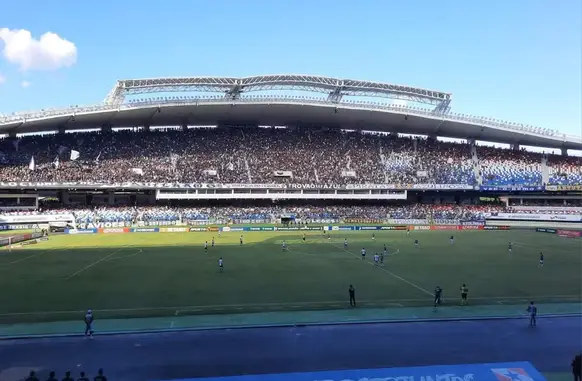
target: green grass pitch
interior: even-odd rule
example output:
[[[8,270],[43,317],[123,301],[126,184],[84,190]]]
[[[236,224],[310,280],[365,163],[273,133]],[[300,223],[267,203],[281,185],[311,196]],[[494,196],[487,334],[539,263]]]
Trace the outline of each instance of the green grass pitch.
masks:
[[[444,289],[445,305],[458,305],[459,288],[463,282],[469,286],[469,305],[525,303],[531,299],[539,302],[582,300],[582,241],[529,231],[454,231],[456,243],[449,243],[450,232],[422,231],[417,232],[377,231],[375,241],[370,231],[332,232],[330,241],[319,231],[308,232],[304,243],[299,232],[246,232],[244,245],[239,245],[240,232],[214,233],[150,233],[52,236],[49,241],[10,250],[0,249],[0,323],[70,320],[78,319],[87,308],[94,308],[100,318],[145,317],[177,315],[348,308],[348,285],[354,284],[359,307],[391,307],[426,306],[432,303],[431,293],[437,285]],[[375,267],[371,262],[374,252],[380,252],[386,243],[389,254],[383,268]],[[203,242],[215,236],[217,246],[204,252]],[[545,267],[538,268],[539,251],[545,254]],[[224,258],[225,271],[220,273],[217,266],[218,257]],[[367,261],[362,261],[359,254],[362,247],[368,250]],[[283,253],[281,246],[284,239],[290,250]],[[509,241],[514,243],[513,255],[508,254]],[[349,249],[343,249],[344,237],[348,239]],[[420,248],[415,248],[412,241],[419,238]]]

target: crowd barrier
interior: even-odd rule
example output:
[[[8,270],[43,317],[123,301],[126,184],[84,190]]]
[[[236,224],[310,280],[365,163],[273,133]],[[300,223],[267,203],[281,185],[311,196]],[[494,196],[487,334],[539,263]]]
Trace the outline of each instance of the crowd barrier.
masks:
[[[203,227],[198,226],[188,227],[136,227],[130,228],[126,227],[112,228],[78,229],[66,229],[64,233],[71,234],[94,234],[101,233],[108,234],[131,233],[175,233],[198,232],[273,232],[277,231],[286,232],[325,231],[331,232],[352,231],[404,231],[408,230],[425,231],[452,231],[499,230],[509,230],[511,226],[496,225],[492,226],[474,223],[469,224],[447,225],[392,225],[362,226],[356,225],[352,226],[338,225],[316,226],[239,226],[233,227],[227,226],[221,227],[217,226]]]

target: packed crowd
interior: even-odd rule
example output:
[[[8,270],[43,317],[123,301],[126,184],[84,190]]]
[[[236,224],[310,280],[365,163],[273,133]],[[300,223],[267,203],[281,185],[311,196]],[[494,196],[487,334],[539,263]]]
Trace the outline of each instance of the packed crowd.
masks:
[[[27,136],[16,139],[7,138],[0,140],[0,178],[4,181],[81,181],[102,183],[123,181],[237,183],[302,183],[345,184],[349,183],[426,184],[461,184],[474,185],[480,176],[484,185],[542,185],[541,167],[542,155],[528,152],[482,147],[478,148],[478,163],[472,155],[470,145],[376,134],[349,133],[325,130],[272,128],[192,128],[187,130],[127,130],[112,132],[69,133],[62,135]],[[579,158],[552,156],[548,161],[551,184],[582,184],[582,163]],[[80,154],[76,160],[71,160],[72,149]],[[29,169],[34,156],[34,170]]]
[[[276,222],[283,218],[304,222],[331,220],[361,219],[382,221],[390,219],[430,219],[441,220],[448,219],[462,220],[483,219],[486,213],[503,211],[504,207],[497,205],[467,205],[445,204],[438,205],[424,204],[407,204],[403,205],[315,205],[252,207],[217,206],[213,207],[172,207],[162,206],[140,207],[101,207],[89,208],[85,207],[73,208],[49,208],[33,211],[2,211],[2,215],[57,214],[73,214],[77,223],[102,222],[135,222],[208,221],[225,223],[244,220],[266,222]]]

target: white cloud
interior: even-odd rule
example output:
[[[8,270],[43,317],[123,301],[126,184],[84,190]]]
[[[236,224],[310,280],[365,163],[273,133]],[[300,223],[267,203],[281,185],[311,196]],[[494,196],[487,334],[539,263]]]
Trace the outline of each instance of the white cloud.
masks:
[[[31,86],[32,84],[31,82],[24,80],[26,81],[22,81],[21,84],[21,85],[23,88],[27,88]]]
[[[0,84],[4,83],[6,80],[6,79],[1,73],[0,75]]]
[[[0,39],[4,44],[2,53],[5,59],[9,62],[18,65],[22,71],[37,70],[55,70],[64,67],[69,67],[75,64],[77,59],[77,49],[74,43],[62,38],[57,34],[50,32],[44,33],[37,41],[27,29],[11,30],[7,28],[0,28]]]

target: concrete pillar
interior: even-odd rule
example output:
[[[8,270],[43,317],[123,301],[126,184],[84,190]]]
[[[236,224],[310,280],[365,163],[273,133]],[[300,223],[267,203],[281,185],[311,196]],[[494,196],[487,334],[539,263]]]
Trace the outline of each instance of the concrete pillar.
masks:
[[[144,124],[143,128],[144,128],[145,131],[150,131],[150,125],[148,124]]]
[[[17,134],[16,131],[12,130],[14,131],[10,131],[8,134],[9,137],[12,138],[16,139],[17,138]]]
[[[101,126],[101,132],[106,133],[107,133],[112,131],[112,126],[109,124],[105,124]]]
[[[468,139],[467,141],[470,146],[472,147],[476,145],[476,139]]]
[[[181,129],[182,127],[182,131],[186,132],[188,128],[188,126],[185,122],[183,125],[182,123]]]
[[[65,134],[65,126],[59,126],[58,129],[58,134]]]
[[[108,194],[108,204],[111,206],[115,205],[115,195],[114,191],[109,191]]]
[[[515,151],[519,151],[520,149],[520,145],[518,144],[512,144],[511,147],[511,149]]]
[[[566,148],[562,148],[561,150],[561,154],[564,156],[568,156],[568,150]]]

